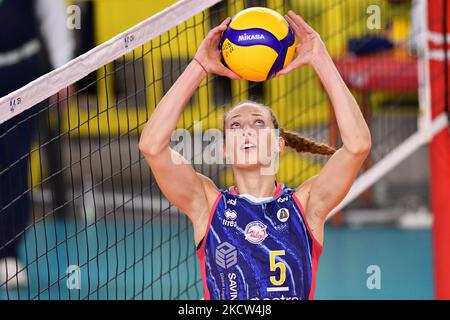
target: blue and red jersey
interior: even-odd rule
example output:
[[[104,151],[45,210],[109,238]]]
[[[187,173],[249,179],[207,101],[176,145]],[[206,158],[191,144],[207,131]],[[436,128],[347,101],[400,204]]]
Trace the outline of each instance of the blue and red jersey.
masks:
[[[301,205],[292,188],[288,188],[276,181],[277,186],[273,197],[263,201],[254,201],[236,192],[236,188],[221,189],[211,211],[209,222],[205,237],[199,246],[197,252],[200,262],[204,287],[204,299],[223,300],[240,300],[263,299],[297,300],[313,299],[317,267],[322,247],[314,238],[309,228]]]

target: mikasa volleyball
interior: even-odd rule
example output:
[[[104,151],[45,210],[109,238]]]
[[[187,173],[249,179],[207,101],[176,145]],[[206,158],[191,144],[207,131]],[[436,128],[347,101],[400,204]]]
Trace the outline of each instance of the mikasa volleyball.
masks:
[[[271,9],[260,7],[254,7],[241,11],[233,17],[227,29],[223,34],[219,45],[219,49],[222,53],[223,61],[230,69],[246,80],[257,82],[263,81],[269,79],[280,70],[292,61],[295,50],[295,37],[291,28],[282,15]]]

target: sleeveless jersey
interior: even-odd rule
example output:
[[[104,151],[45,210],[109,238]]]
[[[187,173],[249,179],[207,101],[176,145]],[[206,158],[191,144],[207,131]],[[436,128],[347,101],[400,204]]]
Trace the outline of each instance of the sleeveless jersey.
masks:
[[[301,205],[293,190],[277,182],[277,190],[271,199],[257,203],[237,194],[235,188],[221,189],[211,211],[208,227],[205,236],[197,250],[204,286],[204,299],[225,300],[250,300],[254,299],[277,300],[298,300],[313,299],[316,273],[322,246],[315,240],[310,231]]]

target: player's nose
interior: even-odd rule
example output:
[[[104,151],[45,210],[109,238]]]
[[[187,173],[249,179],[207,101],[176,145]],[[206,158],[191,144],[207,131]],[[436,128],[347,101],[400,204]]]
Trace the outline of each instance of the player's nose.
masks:
[[[242,136],[247,137],[254,136],[254,134],[253,129],[246,125],[245,125],[242,130]]]

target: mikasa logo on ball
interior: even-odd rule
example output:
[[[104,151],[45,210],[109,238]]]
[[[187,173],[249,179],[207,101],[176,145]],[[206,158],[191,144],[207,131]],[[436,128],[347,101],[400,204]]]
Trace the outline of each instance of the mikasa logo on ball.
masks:
[[[242,41],[255,40],[260,40],[265,39],[264,35],[262,34],[247,35],[245,32],[244,34],[239,36],[238,38],[238,42]]]

